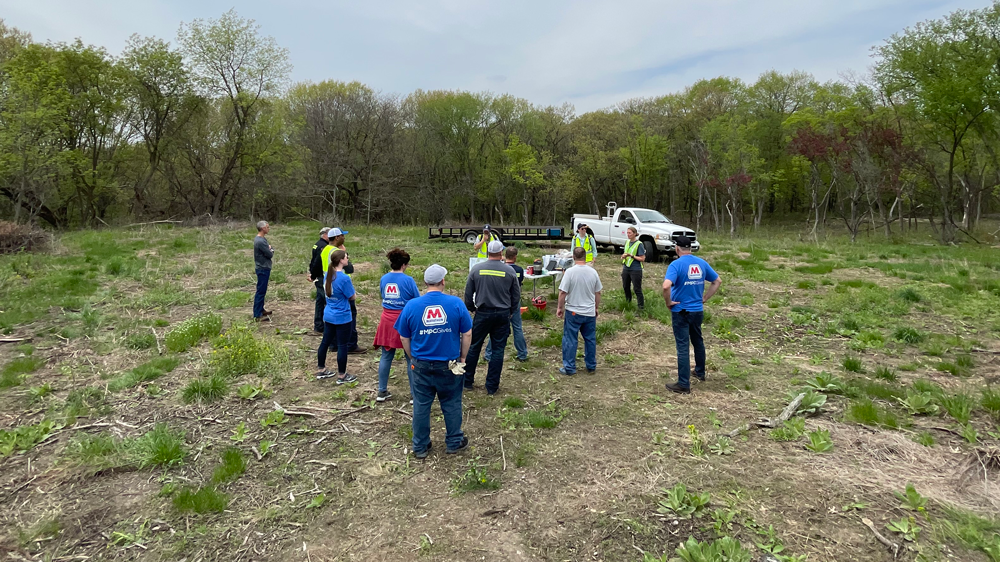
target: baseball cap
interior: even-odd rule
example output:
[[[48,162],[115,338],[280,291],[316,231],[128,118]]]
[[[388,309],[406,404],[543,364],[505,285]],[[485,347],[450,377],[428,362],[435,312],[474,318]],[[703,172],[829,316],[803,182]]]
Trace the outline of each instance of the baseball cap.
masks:
[[[492,227],[488,224],[485,224],[484,226],[484,230],[490,230],[491,228]]]
[[[442,282],[448,270],[442,266],[437,264],[433,264],[426,269],[424,273],[424,280],[426,284],[432,285],[436,285]]]
[[[683,248],[690,248],[692,245],[692,240],[684,235],[678,237],[675,241],[676,245]]]
[[[340,228],[331,228],[328,233],[328,236],[332,238],[341,235],[345,235],[349,233],[348,231],[339,229]]]
[[[577,225],[577,230],[579,230],[582,228],[589,228],[589,226],[585,223],[581,223]]]
[[[503,243],[497,240],[493,240],[488,244],[487,249],[488,253],[493,254],[498,254],[503,252],[504,248]]]
[[[320,229],[320,233],[321,235],[328,232],[328,231],[332,229],[329,227],[324,227]]]

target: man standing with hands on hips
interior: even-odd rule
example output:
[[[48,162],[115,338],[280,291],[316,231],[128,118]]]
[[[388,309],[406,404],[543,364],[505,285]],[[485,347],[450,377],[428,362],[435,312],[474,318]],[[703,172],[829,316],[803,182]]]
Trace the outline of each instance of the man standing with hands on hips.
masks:
[[[702,333],[702,327],[704,304],[714,295],[721,285],[721,278],[704,259],[691,255],[692,240],[682,235],[675,241],[678,258],[669,265],[663,284],[663,297],[672,315],[672,325],[677,350],[678,378],[677,383],[667,383],[665,388],[677,393],[686,394],[690,392],[690,346],[694,345],[695,363],[695,376],[702,381],[706,380],[705,368],[706,355]],[[705,288],[706,281],[710,283],[709,288]]]
[[[468,447],[468,439],[462,431],[462,397],[466,358],[472,338],[472,319],[462,300],[444,293],[446,269],[435,263],[424,271],[424,279],[427,289],[425,295],[407,301],[394,326],[399,334],[404,351],[411,360],[411,391],[413,395],[413,419],[412,424],[414,456],[420,460],[427,457],[432,444],[430,438],[430,409],[436,394],[439,400],[446,427],[446,452],[451,455]]]

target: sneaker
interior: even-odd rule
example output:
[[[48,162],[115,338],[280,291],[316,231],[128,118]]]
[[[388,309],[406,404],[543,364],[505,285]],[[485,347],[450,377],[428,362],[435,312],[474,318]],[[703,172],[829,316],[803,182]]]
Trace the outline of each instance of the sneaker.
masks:
[[[378,402],[383,402],[387,400],[392,397],[392,394],[387,390],[383,391],[379,391],[376,400]]]
[[[524,362],[528,361],[528,357],[517,357],[516,360],[520,362]]]
[[[415,402],[411,399],[409,402],[409,406],[410,405],[412,406],[414,403]]]
[[[564,375],[571,376],[575,375],[575,372],[568,372],[564,367],[559,369],[559,373]]]
[[[707,378],[707,375],[700,375],[700,376],[696,373],[695,372],[695,376],[699,381],[704,382],[706,382]]]
[[[324,369],[323,370],[317,371],[315,375],[316,380],[323,380],[329,378],[335,377],[337,373]]]
[[[587,372],[589,374],[595,374],[596,372],[596,368],[594,369],[589,369],[588,367]]]
[[[414,451],[415,458],[420,459],[425,459],[428,455],[432,447],[432,442],[429,442],[428,446],[425,450],[417,452],[418,451]]]
[[[353,375],[349,374],[345,374],[344,378],[338,377],[336,381],[338,385],[350,383],[357,381],[357,377]]]
[[[271,322],[271,317],[266,315],[264,316],[258,317],[254,317],[253,321],[256,322]]]
[[[355,348],[348,351],[349,354],[364,354],[368,352],[370,348],[355,347]]]
[[[457,447],[453,449],[446,449],[446,454],[456,454],[468,447],[469,440],[467,436],[463,436],[462,443]]]
[[[267,310],[265,309],[262,311],[264,316],[271,316],[273,313],[273,311]]]
[[[682,387],[675,383],[667,383],[666,386],[667,389],[673,392],[681,394],[690,394],[690,387]]]

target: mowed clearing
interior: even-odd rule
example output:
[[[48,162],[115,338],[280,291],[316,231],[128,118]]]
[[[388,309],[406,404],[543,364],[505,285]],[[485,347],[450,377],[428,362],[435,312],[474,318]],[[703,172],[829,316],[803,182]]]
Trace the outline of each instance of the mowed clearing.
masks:
[[[878,239],[853,245],[838,236],[816,245],[776,229],[740,240],[704,235],[702,255],[723,275],[723,288],[707,309],[708,380],[687,396],[672,395],[663,386],[677,375],[670,318],[659,291],[666,263],[646,265],[646,313],[624,302],[617,258],[602,251],[598,266],[605,288],[599,321],[598,372],[559,376],[561,327],[548,281],[536,289],[551,300],[544,316],[524,319],[530,361],[507,361],[497,397],[478,390],[464,396],[465,428],[472,446],[462,455],[444,455],[443,422],[435,406],[432,422],[433,451],[425,462],[411,458],[408,393],[401,355],[393,367],[392,401],[374,403],[378,353],[350,357],[349,369],[360,381],[350,388],[311,379],[319,337],[311,333],[313,301],[305,270],[318,226],[312,223],[276,224],[269,238],[277,253],[267,301],[274,323],[248,323],[254,283],[250,224],[237,223],[201,228],[141,228],[67,233],[58,238],[52,254],[0,256],[0,331],[15,342],[0,344],[0,552],[11,559],[46,560],[547,560],[667,560],[692,536],[706,552],[732,538],[755,561],[768,550],[780,560],[893,560],[872,528],[907,560],[1000,560],[998,471],[1000,340],[999,250],[985,245],[936,246],[925,231],[893,244]],[[355,264],[362,345],[371,342],[380,312],[377,280],[388,270],[384,252],[399,245],[414,256],[409,273],[421,282],[423,269],[436,261],[449,269],[448,293],[462,295],[471,247],[464,243],[426,240],[424,228],[351,227],[347,245]],[[773,430],[753,425],[761,418],[774,418],[799,393],[807,393],[797,414]],[[518,262],[525,266],[553,248],[528,244]],[[694,553],[692,545],[683,561],[749,560]]]

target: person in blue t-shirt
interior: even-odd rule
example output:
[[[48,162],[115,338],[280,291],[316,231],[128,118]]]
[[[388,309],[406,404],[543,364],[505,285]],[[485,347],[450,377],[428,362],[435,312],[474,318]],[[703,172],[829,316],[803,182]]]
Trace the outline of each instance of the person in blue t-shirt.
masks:
[[[410,359],[411,387],[414,402],[412,427],[414,456],[420,459],[426,458],[431,447],[430,432],[430,411],[436,394],[439,400],[446,427],[446,452],[451,455],[468,447],[468,439],[462,431],[462,398],[466,358],[472,339],[472,319],[464,302],[458,298],[444,293],[446,269],[435,263],[424,271],[424,279],[427,289],[425,295],[408,301],[394,326],[400,336],[404,351]]]
[[[690,393],[690,346],[694,345],[695,363],[695,377],[704,382],[706,378],[705,370],[706,356],[702,334],[703,306],[716,292],[721,284],[721,279],[706,261],[691,254],[692,241],[688,237],[682,236],[676,240],[676,251],[678,258],[669,265],[663,283],[663,296],[672,314],[672,325],[677,350],[678,378],[677,383],[666,383],[666,389],[679,393]],[[710,284],[706,290],[706,281]]]
[[[343,271],[349,260],[344,250],[337,250],[330,253],[328,270],[324,282],[324,291],[326,295],[326,306],[324,310],[324,334],[319,348],[317,352],[318,370],[315,375],[317,379],[325,379],[335,375],[326,368],[326,359],[328,348],[336,342],[337,348],[337,385],[357,381],[356,376],[346,373],[348,352],[350,343],[352,322],[351,303],[355,297],[355,290],[350,277]]]
[[[397,349],[403,349],[400,337],[394,326],[397,319],[405,305],[410,300],[419,297],[420,294],[414,279],[405,273],[410,260],[410,254],[399,248],[395,248],[386,254],[392,271],[382,276],[380,283],[380,292],[383,310],[377,329],[373,345],[383,348],[378,370],[378,390],[376,401],[382,402],[392,397],[387,386],[393,360]]]

